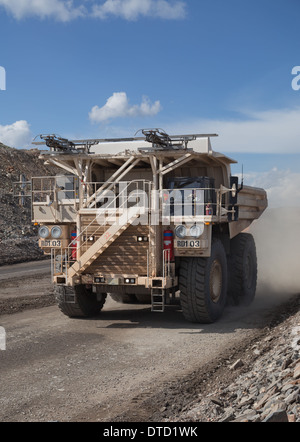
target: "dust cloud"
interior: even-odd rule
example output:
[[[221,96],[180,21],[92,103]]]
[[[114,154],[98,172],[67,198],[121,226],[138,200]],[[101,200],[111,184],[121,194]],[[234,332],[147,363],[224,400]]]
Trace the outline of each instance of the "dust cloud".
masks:
[[[300,293],[300,208],[268,208],[260,218],[252,224],[250,231],[254,236],[256,244],[258,261],[258,275],[257,298],[261,299],[267,297],[270,302],[270,297],[275,301],[282,301],[292,295]]]

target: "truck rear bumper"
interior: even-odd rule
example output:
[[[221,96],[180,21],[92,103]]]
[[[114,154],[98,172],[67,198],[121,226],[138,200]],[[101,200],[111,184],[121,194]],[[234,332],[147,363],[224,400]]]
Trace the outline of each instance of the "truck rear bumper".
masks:
[[[178,284],[178,278],[169,276],[151,278],[146,276],[130,275],[96,275],[84,274],[73,280],[73,284],[71,284],[63,275],[59,276],[54,276],[53,282],[57,285],[62,285],[66,286],[71,285],[89,285],[100,287],[102,287],[104,292],[117,291],[121,290],[127,293],[132,293],[140,290],[141,292],[149,290],[153,288],[162,288],[166,289],[176,287]]]

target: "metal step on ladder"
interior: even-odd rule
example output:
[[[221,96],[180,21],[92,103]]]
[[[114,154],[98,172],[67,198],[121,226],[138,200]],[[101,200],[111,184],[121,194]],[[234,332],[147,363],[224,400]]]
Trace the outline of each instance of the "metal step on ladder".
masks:
[[[151,305],[152,303],[151,311],[154,312],[164,312],[165,308],[165,303],[166,289],[159,287],[155,287],[151,289]]]
[[[55,292],[55,297],[58,302],[62,302],[66,304],[75,304],[76,302],[76,295],[74,290],[72,287],[58,286],[57,285]]]

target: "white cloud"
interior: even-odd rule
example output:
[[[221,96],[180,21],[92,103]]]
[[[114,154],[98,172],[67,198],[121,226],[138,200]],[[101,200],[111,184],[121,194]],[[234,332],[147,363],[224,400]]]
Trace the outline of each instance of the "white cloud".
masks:
[[[265,111],[247,112],[241,113],[241,120],[198,119],[197,121],[193,120],[189,123],[183,122],[178,122],[173,126],[165,127],[165,130],[171,134],[177,132],[179,127],[182,133],[217,133],[220,137],[213,140],[213,148],[222,152],[238,152],[261,153],[300,153],[300,107],[295,108]]]
[[[108,120],[120,117],[127,117],[152,116],[157,114],[161,109],[161,105],[159,101],[157,101],[152,105],[147,97],[143,97],[141,105],[130,105],[126,92],[116,92],[110,97],[109,97],[106,103],[103,107],[94,106],[89,114],[90,120],[95,123],[99,123],[104,122]]]
[[[186,6],[185,2],[177,0],[104,0],[100,3],[95,0],[81,0],[79,6],[75,6],[74,0],[0,0],[0,6],[4,7],[8,13],[18,20],[30,17],[37,17],[42,19],[49,18],[53,18],[59,21],[66,22],[70,21],[79,17],[91,17],[105,19],[111,16],[120,17],[127,20],[135,20],[140,17],[147,16],[165,19],[177,19],[184,18],[186,14]]]
[[[28,122],[24,120],[20,120],[10,125],[3,125],[5,126],[0,125],[0,142],[11,147],[18,147],[23,148],[28,146],[32,140],[32,136]]]
[[[181,19],[185,17],[186,13],[186,4],[182,1],[153,0],[106,0],[102,5],[93,5],[93,15],[102,19],[104,19],[110,16],[120,17],[129,20],[135,20],[143,16],[147,16],[168,19]]]
[[[73,1],[74,0],[0,0],[0,6],[2,6],[18,20],[32,16],[36,16],[43,19],[46,18],[54,18],[62,22],[66,22],[85,14],[85,9],[83,6],[75,7]]]

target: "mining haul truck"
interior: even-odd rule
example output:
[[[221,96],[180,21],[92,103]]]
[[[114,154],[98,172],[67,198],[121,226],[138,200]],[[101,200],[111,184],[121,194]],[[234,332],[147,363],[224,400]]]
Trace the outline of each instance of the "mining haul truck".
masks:
[[[33,177],[31,185],[33,222],[39,226],[39,245],[51,258],[51,275],[59,308],[68,317],[90,317],[99,313],[108,295],[125,302],[141,302],[150,304],[152,312],[164,312],[166,305],[180,303],[184,317],[190,322],[211,323],[220,318],[227,303],[250,304],[255,297],[257,278],[257,263],[255,243],[251,234],[244,232],[254,220],[258,219],[267,207],[267,196],[263,189],[246,186],[235,176],[231,176],[231,164],[236,161],[212,150],[211,139],[216,134],[199,134],[170,136],[160,129],[146,129],[132,139],[93,139],[72,141],[53,135],[41,135],[37,145],[45,144],[49,149],[40,151],[46,164],[58,166],[64,171],[57,176]]]

